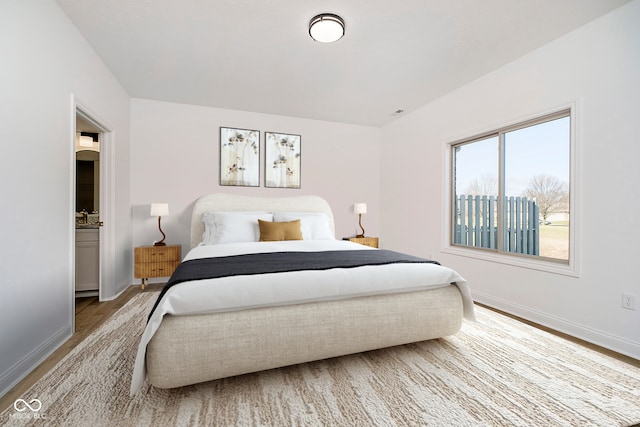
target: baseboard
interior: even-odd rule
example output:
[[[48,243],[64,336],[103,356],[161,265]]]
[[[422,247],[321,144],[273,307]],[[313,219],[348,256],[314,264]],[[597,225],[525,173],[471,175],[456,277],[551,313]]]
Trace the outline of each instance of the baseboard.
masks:
[[[126,291],[131,285],[128,281],[124,280],[126,281],[121,282],[118,287],[120,290],[113,296],[109,298],[102,299],[99,301],[111,301],[116,299]]]
[[[51,337],[29,353],[17,363],[8,370],[0,375],[0,398],[8,392],[45,360],[65,342],[73,335],[72,324],[68,324]]]
[[[640,360],[640,344],[587,326],[583,325],[524,306],[474,290],[473,293],[474,300],[478,302],[535,323],[569,335],[618,353]]]

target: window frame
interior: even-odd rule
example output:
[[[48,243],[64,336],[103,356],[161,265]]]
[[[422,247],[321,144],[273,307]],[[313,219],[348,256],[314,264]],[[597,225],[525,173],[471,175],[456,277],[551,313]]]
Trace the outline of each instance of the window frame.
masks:
[[[497,126],[469,137],[460,138],[444,144],[445,158],[445,188],[444,207],[443,252],[450,254],[462,256],[565,275],[579,277],[578,253],[579,249],[578,240],[578,222],[577,213],[579,198],[577,182],[579,178],[577,140],[577,125],[578,109],[576,103],[541,114],[537,114],[502,126]],[[498,227],[498,249],[474,247],[454,243],[454,229],[455,221],[453,215],[455,211],[454,177],[455,147],[473,143],[492,137],[498,137],[499,158],[498,163],[498,219],[502,218],[503,201],[501,196],[504,189],[504,134],[511,132],[566,117],[570,120],[569,155],[569,255],[567,260],[504,251],[501,247],[503,227]]]

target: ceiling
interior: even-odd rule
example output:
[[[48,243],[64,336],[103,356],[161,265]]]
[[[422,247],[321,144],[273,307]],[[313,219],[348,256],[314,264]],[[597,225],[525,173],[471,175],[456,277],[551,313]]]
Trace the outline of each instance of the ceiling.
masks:
[[[131,97],[374,126],[382,126],[399,117],[396,110],[412,111],[465,84],[624,4],[629,0],[335,0],[318,1],[303,0],[56,0]],[[315,42],[308,36],[308,21],[323,11],[340,15],[346,21],[346,35],[333,45]]]

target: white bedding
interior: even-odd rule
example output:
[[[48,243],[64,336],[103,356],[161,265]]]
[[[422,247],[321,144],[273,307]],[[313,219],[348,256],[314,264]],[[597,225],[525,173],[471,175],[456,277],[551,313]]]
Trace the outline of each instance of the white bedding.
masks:
[[[166,293],[149,320],[140,342],[135,363],[131,387],[132,395],[142,386],[146,373],[145,369],[146,347],[160,325],[164,314],[183,315],[239,310],[280,305],[332,300],[354,297],[433,289],[446,286],[454,282],[460,290],[463,300],[465,319],[475,320],[472,300],[467,283],[459,274],[449,268],[433,264],[397,264],[319,271],[301,271],[245,276],[235,276],[215,279],[186,282],[175,285]],[[347,241],[333,240],[302,241],[248,242],[197,246],[186,255],[184,260],[254,253],[293,251],[362,250],[377,250],[372,248]]]

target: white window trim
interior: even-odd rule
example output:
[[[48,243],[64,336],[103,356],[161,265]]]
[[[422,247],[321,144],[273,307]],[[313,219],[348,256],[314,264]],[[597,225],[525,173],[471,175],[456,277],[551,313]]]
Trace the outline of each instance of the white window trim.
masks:
[[[482,132],[475,133],[476,136],[490,133],[496,130],[513,126],[564,110],[570,110],[571,123],[570,152],[570,179],[569,188],[571,196],[570,201],[570,209],[569,258],[568,263],[554,262],[544,258],[540,259],[511,255],[478,248],[469,248],[458,245],[453,245],[451,241],[451,211],[452,207],[451,180],[452,146],[468,138],[460,138],[443,144],[444,174],[443,179],[444,185],[442,197],[444,210],[443,220],[444,224],[441,237],[443,253],[459,256],[472,258],[524,268],[543,271],[551,273],[575,277],[580,277],[580,242],[581,228],[578,214],[581,210],[580,178],[581,158],[578,141],[582,139],[579,125],[581,121],[581,102],[575,101],[559,108],[555,108],[547,112],[537,113],[501,126],[495,126]]]

